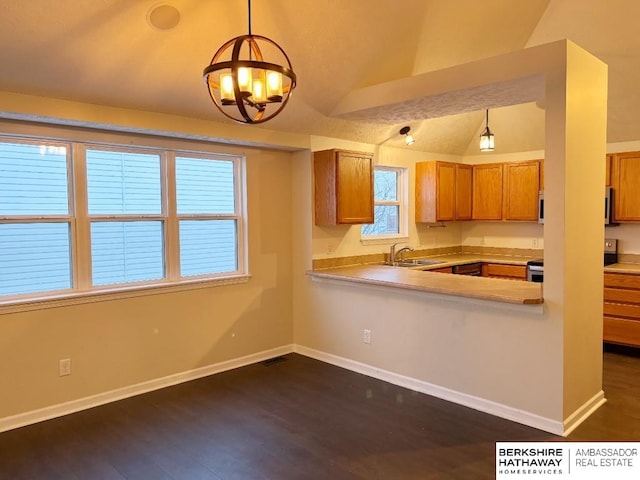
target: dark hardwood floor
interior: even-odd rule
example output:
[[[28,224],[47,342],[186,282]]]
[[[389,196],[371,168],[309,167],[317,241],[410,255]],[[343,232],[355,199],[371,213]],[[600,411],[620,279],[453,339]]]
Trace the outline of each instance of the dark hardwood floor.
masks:
[[[158,480],[243,479],[494,479],[495,441],[562,440],[553,435],[379,381],[293,353],[281,362],[253,365],[8,432],[0,434],[0,480],[71,480],[124,479]],[[570,436],[569,440],[639,440],[640,436],[640,358],[605,353],[605,387],[609,401]]]

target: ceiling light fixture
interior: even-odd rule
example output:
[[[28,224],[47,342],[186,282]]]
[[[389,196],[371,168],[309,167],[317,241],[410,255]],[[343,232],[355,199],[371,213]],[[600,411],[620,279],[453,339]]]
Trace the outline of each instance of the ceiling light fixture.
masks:
[[[410,130],[410,126],[406,126],[401,128],[399,132],[400,134],[405,136],[405,144],[409,146],[414,144],[415,140],[413,136],[409,134]]]
[[[488,108],[486,111],[486,127],[480,137],[480,151],[494,151],[494,134],[490,131],[488,123]]]
[[[293,71],[290,60],[282,48],[267,37],[251,34],[251,0],[248,0],[248,34],[236,37],[226,42],[214,55],[209,65],[203,70],[203,78],[213,102],[225,116],[239,123],[254,124],[265,122],[279,114],[287,103],[296,84],[296,75]],[[263,51],[280,58],[278,63],[267,62],[263,57]]]

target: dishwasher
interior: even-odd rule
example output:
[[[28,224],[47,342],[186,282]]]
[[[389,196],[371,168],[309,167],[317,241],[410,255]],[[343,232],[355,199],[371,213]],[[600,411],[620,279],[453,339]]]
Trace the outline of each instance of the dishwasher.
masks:
[[[453,266],[452,274],[455,274],[471,276],[482,276],[482,265],[481,261],[476,263],[473,263],[461,265]]]

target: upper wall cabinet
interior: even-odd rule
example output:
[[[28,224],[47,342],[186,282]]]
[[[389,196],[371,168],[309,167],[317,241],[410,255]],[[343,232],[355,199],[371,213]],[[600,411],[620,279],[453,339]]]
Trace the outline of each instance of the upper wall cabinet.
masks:
[[[538,221],[538,197],[541,177],[539,160],[531,161],[473,165],[473,220]]]
[[[614,219],[616,222],[625,221],[640,221],[640,190],[637,185],[640,185],[640,152],[630,152],[614,154],[611,169],[611,184],[614,189],[615,194],[614,205]]]
[[[471,194],[472,166],[446,162],[431,161],[429,162],[421,162],[416,164],[416,187],[415,222],[420,223],[429,223],[442,221],[467,220],[471,218]]]
[[[503,219],[507,220],[530,221],[538,221],[538,196],[540,188],[540,161],[529,161],[525,162],[504,163]]]
[[[319,226],[332,226],[342,224],[365,224],[374,222],[373,158],[371,154],[340,150],[326,150],[314,153],[315,218],[315,224]]]
[[[503,164],[482,164],[473,166],[473,199],[472,218],[475,220],[502,220],[503,194]]]

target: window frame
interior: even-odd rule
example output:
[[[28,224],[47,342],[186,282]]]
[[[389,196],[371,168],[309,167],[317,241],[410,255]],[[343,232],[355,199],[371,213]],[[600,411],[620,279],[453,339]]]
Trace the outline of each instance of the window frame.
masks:
[[[78,140],[74,138],[52,138],[36,135],[17,136],[3,133],[0,137],[0,142],[66,147],[68,215],[0,215],[0,223],[37,223],[64,222],[69,224],[71,289],[0,296],[0,314],[105,300],[247,282],[250,277],[248,270],[248,255],[246,197],[246,159],[244,155],[211,151],[211,146],[205,149],[175,148],[171,140],[157,142],[157,138],[151,138],[148,145],[142,145],[140,141],[128,142],[129,136],[108,134],[108,141]],[[196,276],[180,277],[180,258],[176,194],[175,157],[183,157],[232,162],[234,177],[234,197],[235,212],[231,214],[207,216],[211,218],[233,218],[236,222],[235,243],[237,255],[237,269],[232,272]],[[107,150],[158,155],[160,164],[161,214],[129,215],[88,215],[88,204],[86,150]],[[103,221],[135,221],[158,220],[163,223],[164,259],[164,278],[156,280],[113,284],[92,287],[92,276],[90,231],[92,219]]]
[[[397,173],[397,189],[396,196],[397,200],[379,200],[375,198],[375,191],[374,194],[374,211],[377,206],[398,206],[398,233],[393,234],[375,235],[366,235],[362,233],[362,227],[360,231],[360,239],[362,244],[370,244],[394,242],[408,239],[408,168],[400,166],[378,164],[374,166],[374,176],[376,171],[391,171]]]

